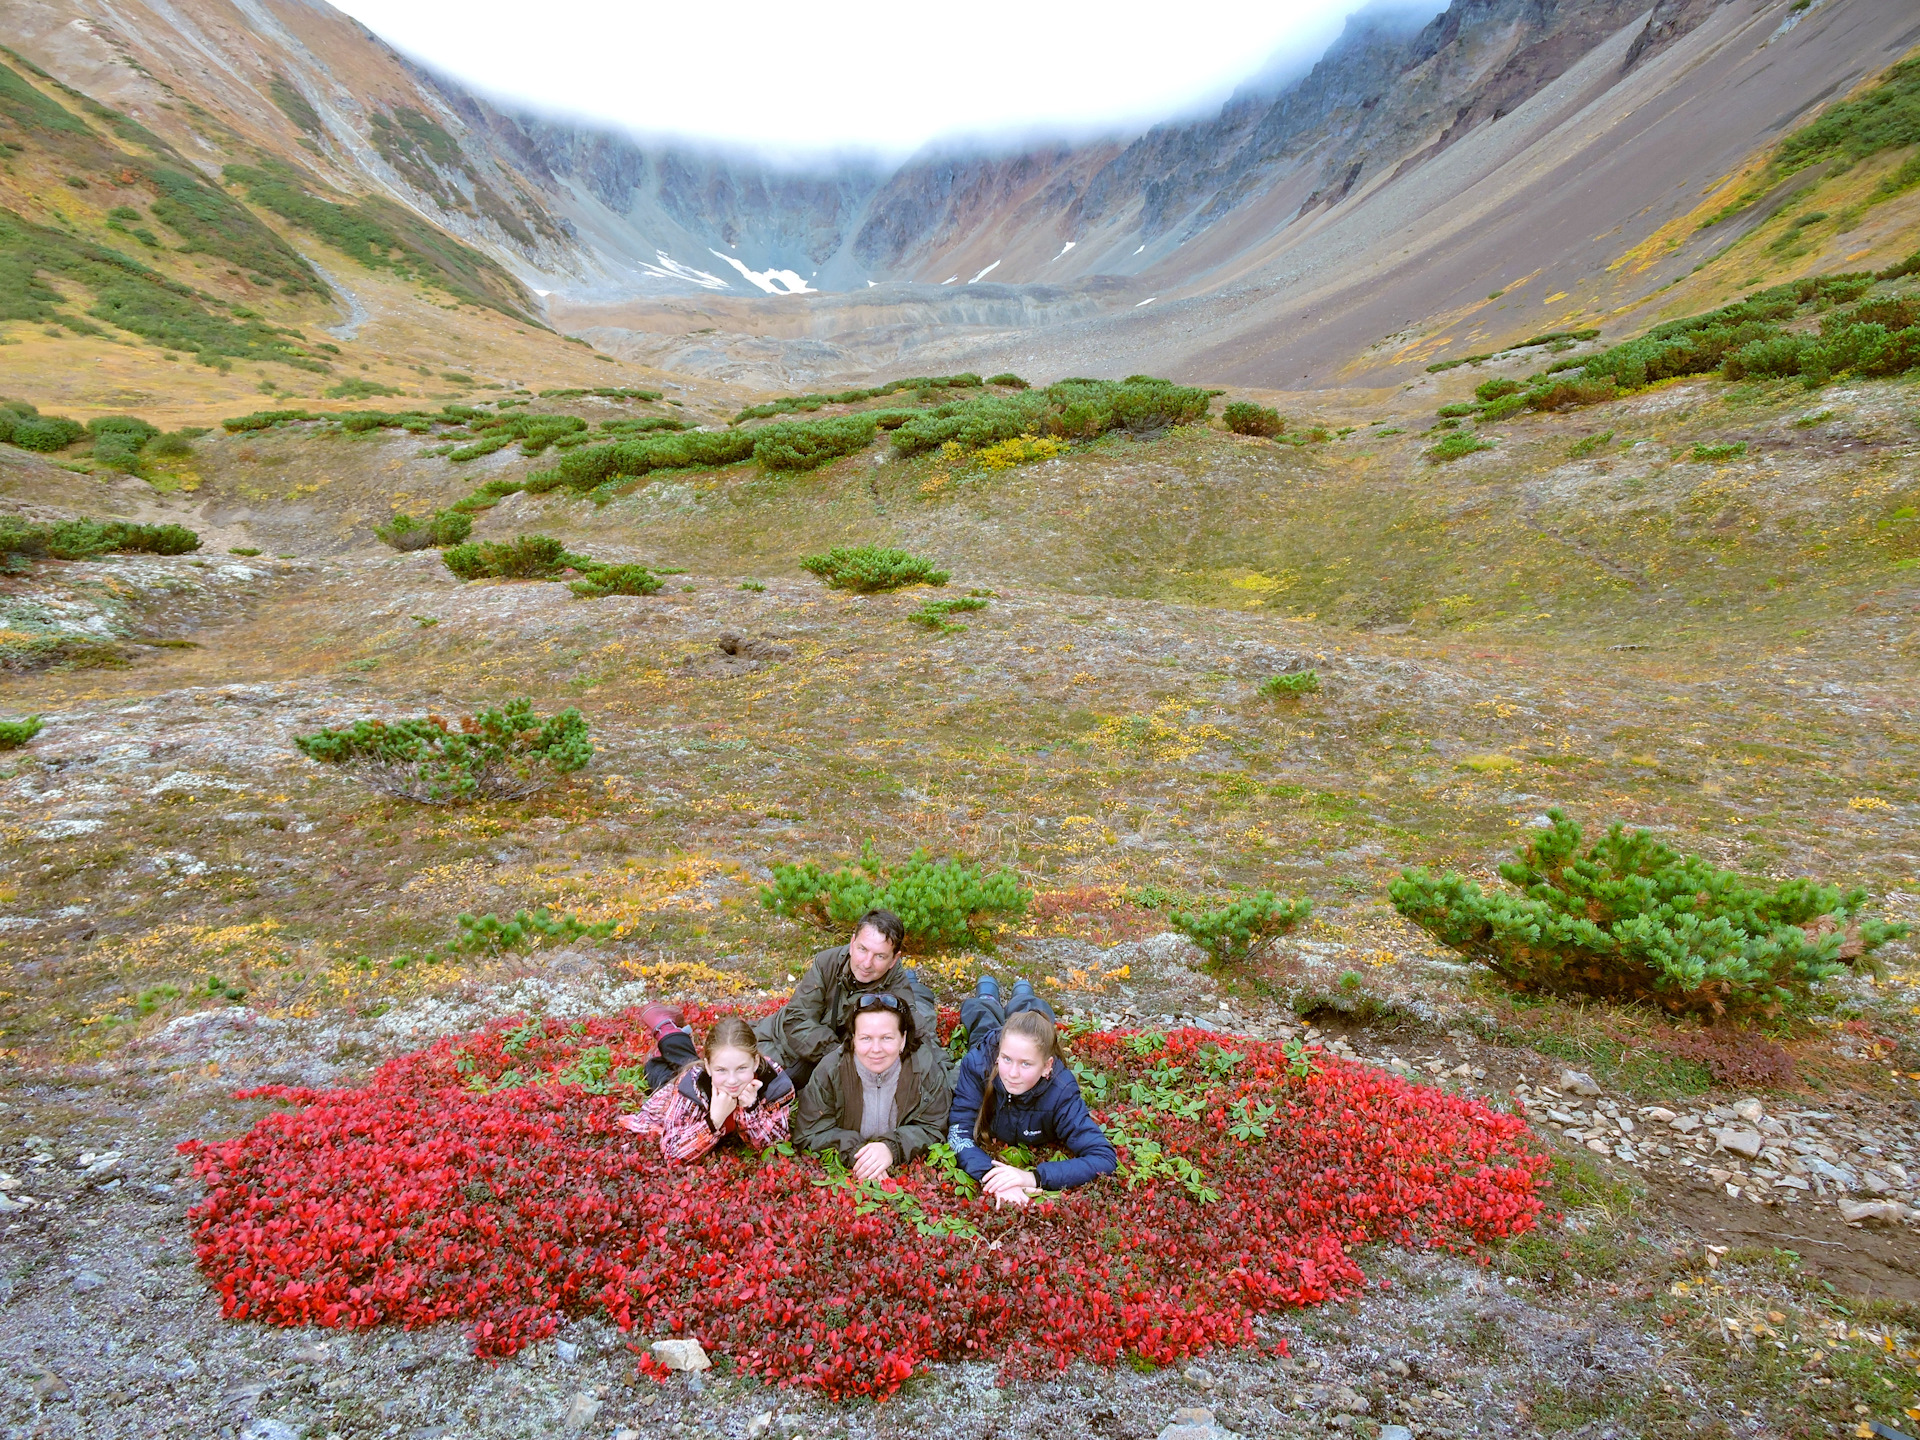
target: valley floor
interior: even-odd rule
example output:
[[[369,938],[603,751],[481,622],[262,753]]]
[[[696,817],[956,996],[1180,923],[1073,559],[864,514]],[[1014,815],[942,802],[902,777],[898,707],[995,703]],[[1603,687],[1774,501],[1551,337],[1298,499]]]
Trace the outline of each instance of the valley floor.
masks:
[[[41,564],[0,581],[9,636],[91,636],[130,664],[8,673],[4,704],[47,728],[0,765],[0,1028],[0,1202],[0,1417],[18,1435],[306,1437],[596,1435],[1156,1437],[1188,1406],[1193,1433],[1491,1435],[1837,1436],[1920,1405],[1920,1251],[1912,1224],[1849,1221],[1843,1203],[1920,1203],[1920,965],[1913,940],[1887,947],[1885,974],[1837,982],[1751,1054],[1690,1053],[1651,1015],[1512,997],[1397,917],[1383,892],[1402,865],[1451,864],[1484,877],[1554,805],[1596,833],[1617,818],[1738,869],[1867,885],[1889,918],[1920,921],[1920,572],[1903,563],[1919,482],[1913,389],[1671,386],[1592,412],[1516,419],[1493,451],[1442,467],[1423,455],[1447,379],[1396,395],[1328,399],[1326,444],[1292,448],[1201,429],[1098,444],[1001,474],[857,455],[798,480],[727,471],[661,477],[605,504],[515,494],[483,517],[483,537],[543,530],[597,556],[682,568],[658,595],[585,601],[548,582],[456,582],[432,550],[395,557],[366,536],[396,490],[441,505],[516,462],[510,453],[458,471],[403,436],[209,438],[194,487],[159,497],[100,487],[96,502],[192,522],[210,541],[198,556]],[[266,1108],[233,1092],[258,1084],[353,1085],[383,1059],[499,1014],[593,1012],[664,994],[722,999],[781,992],[821,935],[766,913],[756,891],[776,861],[854,858],[868,841],[889,858],[921,848],[1016,866],[1038,901],[995,948],[922,958],[949,1001],[986,965],[1045,984],[1061,1007],[1107,1022],[1300,1037],[1524,1111],[1555,1158],[1553,1221],[1490,1261],[1381,1249],[1363,1258],[1378,1290],[1274,1323],[1292,1358],[1226,1354],[1155,1373],[1077,1368],[1046,1384],[997,1386],[991,1367],[937,1367],[888,1404],[836,1407],[727,1376],[638,1384],[623,1335],[586,1321],[502,1364],[473,1361],[457,1331],[296,1333],[222,1321],[193,1264],[184,1213],[198,1193],[174,1145],[242,1128]],[[590,769],[528,801],[442,809],[392,801],[300,757],[292,737],[367,715],[456,714],[518,694],[588,714],[597,753]],[[849,597],[801,574],[799,555],[860,539],[909,545],[954,570],[946,593],[989,592],[962,632],[935,634],[907,622],[927,591]],[[1253,967],[1210,970],[1154,908],[1239,884],[1312,897],[1315,917]],[[427,962],[460,915],[545,905],[620,924],[611,941]],[[7,455],[8,508],[72,508],[71,478]],[[1311,666],[1320,694],[1270,699],[1262,680]],[[724,634],[777,640],[785,659],[726,654]],[[1748,1126],[1763,1138],[1749,1157],[1699,1137]],[[1705,440],[1747,444],[1724,464],[1690,458]]]

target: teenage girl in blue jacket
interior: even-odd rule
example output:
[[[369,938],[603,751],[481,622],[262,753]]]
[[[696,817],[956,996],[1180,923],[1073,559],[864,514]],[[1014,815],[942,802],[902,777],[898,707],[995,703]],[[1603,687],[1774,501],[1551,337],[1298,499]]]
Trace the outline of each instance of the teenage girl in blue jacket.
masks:
[[[987,976],[962,1006],[962,1019],[973,1042],[957,1071],[947,1137],[961,1167],[996,1200],[1024,1206],[1038,1192],[1063,1190],[1086,1184],[1117,1169],[1117,1154],[1090,1112],[1061,1053],[1050,1007],[1022,980],[1014,986],[1010,1015],[1001,1005],[997,984]],[[1027,1170],[994,1160],[976,1143],[989,1137],[1003,1144],[1026,1146],[1056,1145],[1068,1153],[1065,1159],[1044,1161]]]

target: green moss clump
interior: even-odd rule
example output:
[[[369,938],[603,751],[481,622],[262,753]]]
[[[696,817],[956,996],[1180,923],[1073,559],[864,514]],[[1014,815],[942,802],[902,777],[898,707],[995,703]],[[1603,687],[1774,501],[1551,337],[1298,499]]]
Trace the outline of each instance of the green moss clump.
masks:
[[[40,717],[36,715],[13,721],[0,721],[0,751],[19,748],[30,742],[44,727]]]
[[[1390,885],[1390,898],[1404,916],[1521,989],[1651,1003],[1671,1012],[1716,1016],[1735,1010],[1776,1009],[1806,999],[1810,986],[1844,970],[1907,929],[1862,917],[1867,895],[1798,878],[1777,884],[1754,880],[1675,851],[1644,830],[1628,833],[1618,824],[1582,854],[1580,828],[1556,808],[1548,812],[1550,827],[1537,833],[1499,873],[1519,894],[1489,892],[1458,874],[1409,869]]]
[[[1494,449],[1493,445],[1468,430],[1457,430],[1448,434],[1425,452],[1429,460],[1435,463],[1446,463],[1480,451]]]
[[[1311,669],[1271,676],[1259,686],[1260,693],[1272,698],[1293,697],[1319,693],[1321,686],[1316,670]]]

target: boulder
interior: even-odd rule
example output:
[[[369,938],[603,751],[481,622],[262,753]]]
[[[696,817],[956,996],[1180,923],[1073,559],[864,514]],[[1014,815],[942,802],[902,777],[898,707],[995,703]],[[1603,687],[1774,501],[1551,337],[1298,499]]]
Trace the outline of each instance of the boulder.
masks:
[[[1555,1087],[1565,1092],[1583,1096],[1596,1097],[1603,1093],[1600,1087],[1588,1073],[1563,1068]]]
[[[661,1340],[653,1342],[650,1348],[652,1356],[657,1363],[669,1370],[695,1372],[711,1368],[711,1361],[701,1345],[695,1338]]]

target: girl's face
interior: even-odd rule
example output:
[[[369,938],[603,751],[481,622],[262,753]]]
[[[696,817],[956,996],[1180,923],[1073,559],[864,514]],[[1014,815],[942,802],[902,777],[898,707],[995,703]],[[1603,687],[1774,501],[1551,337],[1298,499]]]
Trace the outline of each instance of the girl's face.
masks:
[[[723,1048],[712,1051],[707,1058],[707,1070],[716,1089],[737,1097],[754,1078],[757,1070],[757,1058],[742,1050],[731,1048]]]
[[[881,1076],[899,1059],[904,1047],[904,1035],[898,1017],[890,1011],[862,1011],[854,1020],[852,1043],[858,1063],[871,1074]]]
[[[1003,1086],[1010,1095],[1020,1095],[1029,1091],[1051,1073],[1053,1062],[1051,1056],[1043,1059],[1038,1044],[1028,1036],[1003,1034],[1000,1041],[997,1065],[997,1072]]]

